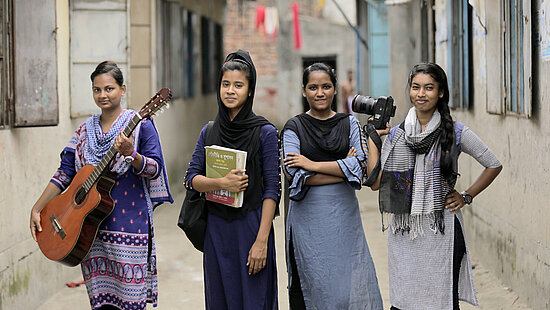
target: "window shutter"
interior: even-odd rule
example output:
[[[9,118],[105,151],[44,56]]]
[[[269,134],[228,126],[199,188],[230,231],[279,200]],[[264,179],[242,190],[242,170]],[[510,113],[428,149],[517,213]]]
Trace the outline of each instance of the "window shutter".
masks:
[[[14,8],[14,77],[15,81],[14,90],[14,127],[33,126],[56,125],[58,121],[57,69],[56,44],[56,15],[55,0],[18,0],[13,2]]]
[[[532,39],[531,30],[532,26],[531,1],[529,0],[519,0],[523,2],[523,23],[523,42],[522,46],[523,50],[523,77],[524,75],[523,84],[523,102],[524,106],[522,110],[524,115],[530,118],[532,111],[532,43]]]
[[[71,38],[70,43],[71,69],[71,117],[87,116],[100,112],[93,99],[90,75],[98,64],[105,60],[111,60],[117,63],[122,72],[125,79],[124,83],[128,85],[129,76],[128,33],[129,29],[128,8],[126,0],[111,0],[99,1],[71,0],[70,24]],[[121,104],[125,107],[132,90],[128,88]]]

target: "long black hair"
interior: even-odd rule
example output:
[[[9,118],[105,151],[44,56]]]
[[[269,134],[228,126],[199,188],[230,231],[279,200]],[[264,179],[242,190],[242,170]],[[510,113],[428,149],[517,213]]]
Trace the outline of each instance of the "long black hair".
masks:
[[[97,66],[90,76],[92,83],[93,83],[95,77],[101,74],[105,74],[106,73],[112,76],[115,80],[117,84],[121,87],[123,86],[124,79],[121,71],[115,62],[109,60],[105,61],[104,61],[97,65]]]
[[[440,128],[441,132],[440,136],[441,154],[440,161],[441,173],[446,179],[450,179],[456,176],[457,172],[453,171],[453,164],[450,152],[454,141],[454,125],[448,104],[450,99],[450,95],[446,73],[440,66],[434,63],[419,63],[413,67],[410,73],[408,81],[408,88],[410,89],[413,79],[417,74],[422,73],[430,75],[438,84],[438,91],[443,91],[443,96],[439,98],[436,106],[441,116],[441,121]]]

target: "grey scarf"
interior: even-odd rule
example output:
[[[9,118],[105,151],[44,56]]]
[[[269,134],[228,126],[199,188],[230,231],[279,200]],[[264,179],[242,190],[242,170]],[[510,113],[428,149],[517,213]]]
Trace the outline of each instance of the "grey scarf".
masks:
[[[444,226],[443,215],[446,195],[451,191],[455,184],[449,184],[441,174],[439,163],[441,149],[439,141],[439,135],[441,119],[440,113],[436,110],[423,131],[416,115],[416,111],[414,107],[410,109],[403,125],[396,129],[393,138],[385,140],[381,151],[382,173],[379,198],[381,213],[392,213],[390,225],[393,233],[403,232],[409,232],[412,239],[424,234],[423,225],[424,220],[429,221],[431,230],[435,233],[444,233]]]

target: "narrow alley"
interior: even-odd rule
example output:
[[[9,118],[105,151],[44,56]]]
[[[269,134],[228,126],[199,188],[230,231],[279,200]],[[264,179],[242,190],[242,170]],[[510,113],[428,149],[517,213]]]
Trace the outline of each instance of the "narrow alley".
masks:
[[[176,225],[183,194],[179,194],[174,205],[165,205],[155,211],[155,222],[159,270],[159,301],[157,310],[204,309],[204,300],[202,266],[202,254],[194,249],[183,233]],[[375,263],[385,310],[389,308],[386,235],[380,231],[380,217],[377,205],[377,194],[372,192],[366,187],[358,193],[364,229],[369,247]],[[481,307],[475,307],[461,301],[461,310],[527,310],[531,309],[523,304],[520,298],[508,288],[502,285],[498,279],[481,265],[476,262],[476,258],[472,255],[474,270],[474,281]],[[40,306],[37,310],[89,310],[88,298],[85,286],[81,285],[75,288],[65,287]],[[279,309],[288,310],[286,265],[284,255],[284,221],[281,216],[274,220],[277,252],[279,295]],[[81,281],[81,277],[70,280],[76,282]],[[150,305],[147,309],[154,309]]]

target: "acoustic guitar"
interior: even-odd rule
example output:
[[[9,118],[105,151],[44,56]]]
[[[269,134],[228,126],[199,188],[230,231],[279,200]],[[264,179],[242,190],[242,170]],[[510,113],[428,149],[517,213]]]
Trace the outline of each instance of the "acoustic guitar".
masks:
[[[79,170],[66,190],[48,202],[40,213],[42,231],[37,233],[37,241],[40,249],[47,258],[69,266],[77,266],[88,253],[95,239],[99,226],[114,208],[115,204],[110,194],[115,182],[116,176],[107,168],[117,152],[112,146],[102,158],[97,166],[86,165]],[[150,117],[164,106],[172,97],[171,90],[163,88],[145,104],[143,108],[135,114],[123,131],[124,136],[129,137],[137,125],[142,119]]]

